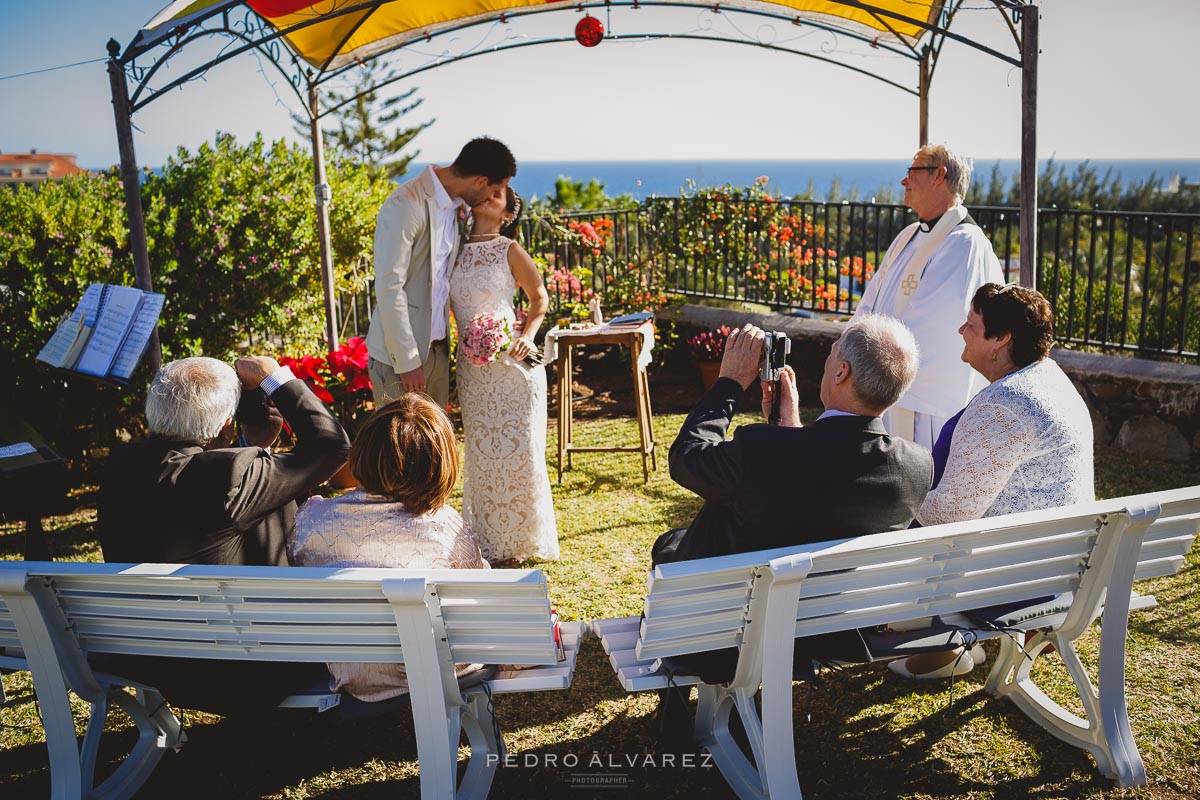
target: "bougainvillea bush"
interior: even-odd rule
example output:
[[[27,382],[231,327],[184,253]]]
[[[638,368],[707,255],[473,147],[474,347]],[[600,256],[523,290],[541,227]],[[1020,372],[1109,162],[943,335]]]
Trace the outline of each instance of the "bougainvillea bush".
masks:
[[[352,438],[374,409],[372,398],[372,386],[368,373],[368,353],[362,337],[352,337],[324,356],[308,355],[280,357],[279,363],[290,368],[295,376],[305,381],[320,400],[326,404]]]

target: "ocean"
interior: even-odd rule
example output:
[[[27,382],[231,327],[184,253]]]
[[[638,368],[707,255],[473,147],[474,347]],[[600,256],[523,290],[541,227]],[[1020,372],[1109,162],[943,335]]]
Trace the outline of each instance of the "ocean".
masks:
[[[817,198],[826,198],[836,180],[842,200],[852,191],[860,201],[876,197],[882,202],[890,188],[892,201],[899,202],[903,192],[899,182],[911,160],[795,160],[777,161],[730,160],[716,161],[607,161],[521,162],[512,184],[522,195],[553,195],[556,178],[563,175],[583,184],[597,178],[610,196],[630,194],[638,201],[652,196],[677,196],[690,178],[699,186],[748,185],[761,176],[767,176],[771,193],[788,197],[812,189]],[[1070,174],[1085,162],[1097,170],[1101,178],[1110,171],[1127,185],[1152,179],[1161,187],[1166,187],[1172,176],[1180,176],[1189,183],[1200,182],[1200,159],[1157,160],[1055,159],[1055,165],[1065,167]],[[1018,159],[977,159],[974,166],[974,184],[988,185],[995,167],[1008,187],[1020,168]],[[414,162],[409,169],[410,177],[426,165]],[[1047,162],[1042,160],[1039,169],[1045,169]]]

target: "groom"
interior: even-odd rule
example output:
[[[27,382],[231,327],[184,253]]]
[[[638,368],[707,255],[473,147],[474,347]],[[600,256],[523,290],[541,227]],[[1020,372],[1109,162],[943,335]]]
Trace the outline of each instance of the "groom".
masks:
[[[380,406],[408,392],[424,392],[444,409],[449,397],[449,274],[460,246],[459,223],[468,209],[502,189],[516,172],[515,158],[506,146],[493,138],[479,137],[468,142],[450,167],[431,165],[417,177],[397,187],[378,212],[374,251],[376,307],[371,318],[366,344],[370,355],[369,369],[376,406]]]

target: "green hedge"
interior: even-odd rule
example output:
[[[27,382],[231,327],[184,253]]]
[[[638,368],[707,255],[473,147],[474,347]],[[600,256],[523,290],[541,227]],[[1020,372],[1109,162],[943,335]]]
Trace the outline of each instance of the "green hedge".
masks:
[[[256,350],[314,350],[322,347],[323,309],[310,156],[298,146],[256,139],[241,145],[230,135],[221,134],[192,153],[181,147],[158,174],[145,173],[141,187],[154,288],[167,296],[160,327],[164,360],[201,354],[228,359],[254,338]],[[0,193],[0,361],[11,389],[5,402],[70,458],[112,444],[114,430],[138,425],[146,376],[144,366],[128,389],[106,386],[50,369],[34,360],[64,313],[70,312],[89,283],[133,284],[121,180],[115,170]],[[375,213],[395,185],[354,164],[330,164],[332,240],[339,289],[347,292],[363,288],[370,275]]]

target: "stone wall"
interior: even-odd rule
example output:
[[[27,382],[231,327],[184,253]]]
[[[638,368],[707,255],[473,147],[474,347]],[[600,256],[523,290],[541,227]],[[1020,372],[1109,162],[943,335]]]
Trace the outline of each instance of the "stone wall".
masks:
[[[1073,380],[1091,412],[1096,442],[1115,446],[1140,456],[1181,463],[1200,462],[1200,366],[1063,350],[1055,348],[1050,355]],[[695,328],[742,325],[748,322],[768,330],[782,331],[794,340],[790,362],[796,370],[803,403],[811,405],[819,404],[818,391],[824,359],[844,324],[840,322],[688,305],[682,309],[681,322]]]

